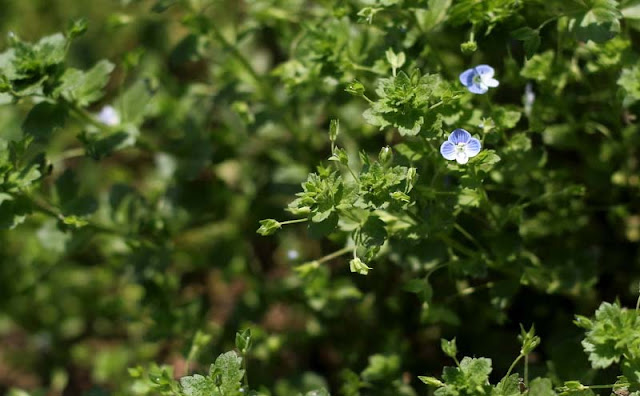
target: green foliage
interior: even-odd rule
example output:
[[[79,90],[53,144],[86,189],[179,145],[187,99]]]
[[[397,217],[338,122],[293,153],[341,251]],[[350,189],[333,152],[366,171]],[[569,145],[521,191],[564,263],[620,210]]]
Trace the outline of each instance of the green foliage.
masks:
[[[435,116],[428,111],[433,107],[445,103],[453,97],[453,93],[448,84],[441,80],[438,75],[420,75],[419,71],[414,71],[410,77],[402,71],[393,77],[380,79],[376,91],[379,98],[372,104],[371,108],[364,112],[363,117],[369,124],[383,128],[390,126],[396,127],[401,135],[417,135],[421,130],[426,120],[432,120]],[[432,125],[426,124],[427,131]]]
[[[576,324],[587,330],[585,338],[582,342],[585,351],[589,356],[589,360],[594,368],[605,368],[617,362],[624,356],[623,369],[625,376],[635,382],[639,382],[637,361],[640,357],[640,335],[637,330],[640,323],[640,316],[637,311],[622,308],[618,302],[612,304],[604,302],[600,305],[593,320],[582,317],[577,317]]]
[[[575,35],[578,40],[585,41],[592,40],[596,42],[604,42],[614,37],[620,30],[620,19],[623,17],[618,8],[618,2],[615,0],[587,0],[585,1],[574,1],[580,7],[575,16],[569,19],[569,28]]]
[[[640,350],[638,312],[627,308],[637,299],[637,244],[640,239],[639,172],[640,4],[637,0],[320,0],[119,0],[3,3],[0,27],[8,35],[0,43],[0,355],[0,393],[12,395],[220,396],[413,396],[427,392],[444,395],[632,395],[640,393]],[[465,129],[482,147],[467,163],[444,159],[441,149],[455,129]],[[459,80],[465,70],[487,71],[490,65],[499,84],[480,95],[472,86],[495,82],[486,76]],[[601,296],[617,296],[615,304],[603,303],[591,319]],[[579,330],[570,325],[575,313],[575,323],[586,330],[581,349]],[[460,152],[476,144],[475,140],[453,146]]]

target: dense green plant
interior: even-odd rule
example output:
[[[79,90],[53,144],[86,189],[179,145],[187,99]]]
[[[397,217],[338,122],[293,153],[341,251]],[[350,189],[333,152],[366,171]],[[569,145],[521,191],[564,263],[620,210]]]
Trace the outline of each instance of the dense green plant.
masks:
[[[0,57],[0,390],[11,395],[323,395],[539,395],[640,394],[640,327],[638,309],[623,308],[635,302],[640,279],[639,136],[640,76],[639,60],[640,4],[637,0],[129,0],[111,1],[40,0],[3,5],[0,26],[7,34]]]

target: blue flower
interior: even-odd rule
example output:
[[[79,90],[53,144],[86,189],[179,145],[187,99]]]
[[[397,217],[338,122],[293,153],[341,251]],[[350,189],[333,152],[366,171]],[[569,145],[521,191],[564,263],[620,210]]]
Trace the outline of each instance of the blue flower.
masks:
[[[478,139],[471,137],[471,134],[467,131],[463,129],[455,129],[449,136],[448,140],[443,143],[440,148],[440,151],[443,157],[448,160],[455,160],[460,164],[466,164],[470,158],[475,156],[481,151],[481,144]]]
[[[493,88],[498,86],[499,82],[493,77],[495,72],[493,68],[487,65],[479,65],[461,73],[459,77],[461,83],[471,92],[477,94],[483,94],[487,92],[490,87]]]
[[[121,120],[120,116],[118,112],[113,106],[107,105],[102,108],[100,112],[96,117],[98,121],[108,126],[115,126],[120,124]]]

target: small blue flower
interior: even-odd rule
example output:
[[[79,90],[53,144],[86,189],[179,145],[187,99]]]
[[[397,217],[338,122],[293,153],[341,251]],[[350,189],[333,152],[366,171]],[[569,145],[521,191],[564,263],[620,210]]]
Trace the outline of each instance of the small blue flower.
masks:
[[[479,65],[461,73],[459,77],[461,83],[471,92],[475,94],[483,94],[487,92],[490,87],[493,88],[499,86],[499,81],[493,78],[495,72],[493,68],[487,65]]]
[[[455,160],[460,164],[466,164],[470,158],[475,156],[481,151],[481,143],[478,139],[471,137],[471,134],[467,131],[463,129],[455,129],[450,135],[447,141],[446,141],[441,145],[440,150],[443,157],[448,160]]]
[[[96,117],[98,121],[108,126],[115,126],[120,124],[121,120],[120,116],[118,112],[113,106],[107,105],[102,108],[100,112]]]
[[[525,88],[525,93],[523,97],[524,110],[525,114],[529,117],[531,113],[536,96],[534,91],[533,91],[531,83],[527,83],[526,87]]]

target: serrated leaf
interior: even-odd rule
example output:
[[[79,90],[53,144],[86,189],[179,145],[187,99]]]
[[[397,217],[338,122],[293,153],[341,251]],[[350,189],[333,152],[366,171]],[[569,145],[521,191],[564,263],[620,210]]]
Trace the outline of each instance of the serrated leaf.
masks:
[[[81,107],[85,107],[99,99],[103,96],[102,90],[109,80],[110,75],[114,68],[114,66],[110,61],[102,60],[92,68],[86,72],[71,68],[67,69],[61,78],[61,85],[56,89],[56,94],[60,95],[69,101],[75,103]]]
[[[210,371],[210,375],[219,374],[221,375],[221,382],[219,389],[224,396],[237,396],[242,385],[241,382],[245,373],[242,367],[242,357],[238,356],[234,350],[223,354],[219,355]]]
[[[185,396],[210,396],[219,394],[213,382],[209,377],[205,377],[196,373],[195,375],[191,376],[182,377],[180,380],[180,384],[183,392]]]
[[[503,378],[496,386],[492,392],[490,396],[518,396],[522,393],[520,392],[519,379],[519,374],[513,374],[508,377]]]
[[[61,128],[64,126],[67,116],[67,111],[65,107],[61,105],[53,104],[46,102],[41,102],[31,109],[22,125],[22,129],[25,134],[32,136],[36,139],[42,141],[46,141],[56,130]]]
[[[585,42],[591,40],[598,43],[604,42],[614,37],[620,30],[620,19],[623,17],[617,7],[618,5],[616,0],[585,0],[583,10],[574,17],[569,20],[569,28],[575,35],[577,39]]]
[[[553,389],[553,385],[551,381],[547,378],[537,378],[530,382],[528,394],[530,396],[557,396]]]
[[[387,232],[385,227],[385,223],[379,217],[375,215],[370,215],[367,219],[365,223],[361,228],[361,238],[362,242],[365,247],[381,246],[386,240],[387,236]]]

